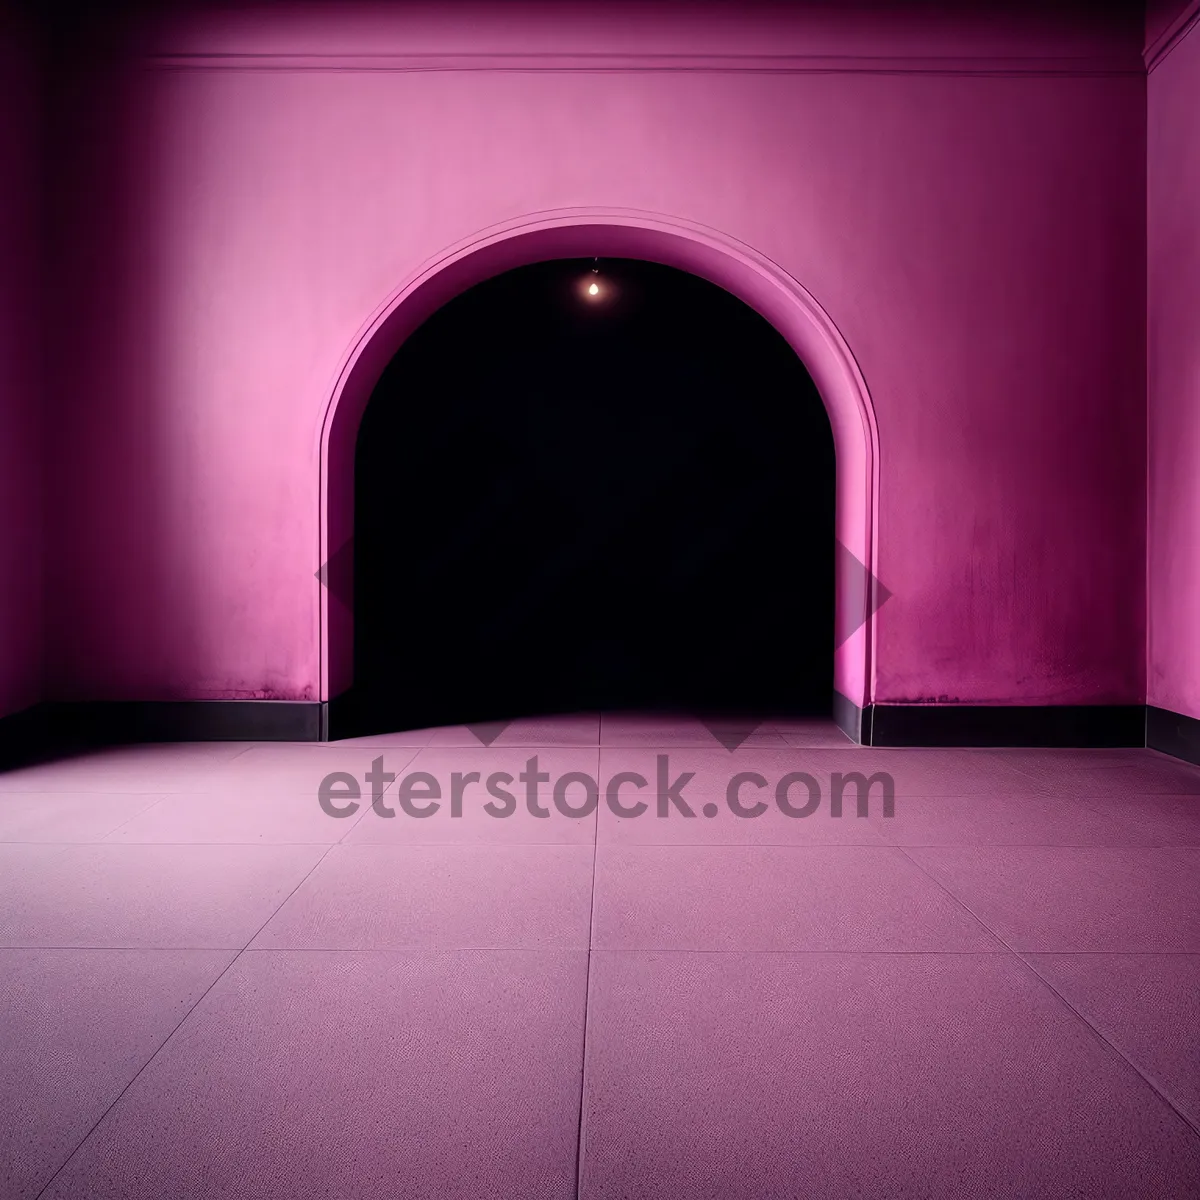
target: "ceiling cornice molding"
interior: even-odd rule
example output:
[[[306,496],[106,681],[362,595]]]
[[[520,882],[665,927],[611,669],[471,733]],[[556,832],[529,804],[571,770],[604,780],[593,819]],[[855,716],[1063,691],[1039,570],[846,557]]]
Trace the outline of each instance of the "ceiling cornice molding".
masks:
[[[1143,59],[1148,73],[1154,70],[1187,35],[1200,20],[1200,0],[1192,0],[1173,22],[1151,43],[1145,48]]]
[[[143,61],[156,69],[181,71],[338,72],[503,72],[662,73],[831,74],[991,76],[1120,76],[1144,74],[1145,67],[1136,55],[1097,55],[1084,57],[783,55],[599,53],[587,54],[428,53],[416,54],[343,53],[213,53],[148,54]]]

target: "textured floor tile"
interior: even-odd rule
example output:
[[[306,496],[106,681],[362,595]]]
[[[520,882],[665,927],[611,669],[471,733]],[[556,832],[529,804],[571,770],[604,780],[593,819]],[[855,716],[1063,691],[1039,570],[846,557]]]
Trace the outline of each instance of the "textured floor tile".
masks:
[[[1123,796],[1145,794],[1200,795],[1200,768],[1149,750],[1142,750],[1099,762],[1093,759],[1037,761],[1023,755],[1018,766],[1035,783],[1035,789],[1053,794],[1075,797],[1108,795]]]
[[[1054,1196],[1062,1200],[1115,1196],[1154,1200],[1200,1192],[1200,1140],[1131,1069],[1019,962],[1008,955],[766,955],[598,953],[592,956],[580,1195],[586,1200],[636,1196],[648,1200],[759,1200],[764,1197],[804,1197],[808,1200]]]
[[[475,748],[491,746],[577,747],[594,747],[598,745],[600,717],[598,713],[575,713],[537,716],[519,716],[508,720],[500,719],[472,725],[455,725],[431,729],[428,744],[433,749],[456,748]]]
[[[841,749],[855,744],[837,725],[831,722],[820,722],[768,725],[762,728],[776,730],[781,733],[787,743],[793,747]]]
[[[598,713],[537,718],[519,718],[511,722],[496,738],[492,744],[499,747],[508,746],[526,746],[549,747],[557,746],[580,747],[598,747],[600,718]]]
[[[673,779],[688,772],[694,777],[687,787],[694,792],[723,793],[733,775],[743,772],[759,772],[773,787],[786,773],[803,772],[814,776],[825,796],[831,795],[834,773],[871,778],[877,774],[889,776],[896,795],[948,795],[1028,793],[1032,790],[1028,776],[984,751],[930,751],[890,750],[849,746],[844,749],[813,747],[760,747],[745,745],[736,750],[688,748],[666,750],[632,747],[601,747],[601,774],[606,780],[618,772],[633,772],[654,781],[663,770]],[[659,765],[659,757],[667,759],[665,767]]]
[[[733,809],[726,794],[683,793],[687,810],[673,803],[661,807],[657,792],[648,788],[639,795],[635,789],[622,788],[616,796],[625,813],[639,800],[648,806],[637,816],[622,816],[605,802],[598,807],[597,839],[600,843],[658,845],[880,845],[884,840],[871,820],[858,817],[852,794],[840,817],[832,817],[827,799],[808,816],[788,815],[776,802],[773,789],[760,789],[747,785],[739,788],[735,798],[739,809]],[[787,793],[792,812],[803,811],[811,796],[805,788]],[[880,825],[886,825],[888,820],[881,817]]]
[[[1064,766],[1072,769],[1134,765],[1147,758],[1147,749],[1142,747],[1003,747],[992,751],[1023,770],[1039,770],[1046,766]]]
[[[239,948],[245,945],[327,849],[320,846],[117,845],[111,844],[52,846],[0,844],[0,945],[44,947],[122,947]]]
[[[367,803],[360,819],[349,824],[344,840],[347,844],[466,845],[544,844],[591,845],[596,839],[596,811],[573,817],[570,812],[585,812],[587,796],[582,788],[566,788],[562,794],[563,810],[556,806],[552,793],[539,792],[532,811],[522,790],[513,793],[513,802],[499,801],[478,784],[466,787],[458,810],[445,801],[428,817],[414,818],[393,801],[383,806],[396,814],[392,817],[383,816]]]
[[[259,948],[387,949],[409,947],[474,948],[587,948],[590,916],[593,850],[591,846],[462,846],[343,845],[335,847],[261,932],[254,945]]]
[[[213,742],[209,743],[157,744],[115,747],[67,755],[59,759],[0,773],[0,792],[49,792],[164,793],[202,789],[227,764],[231,763],[248,750],[243,743]]]
[[[223,763],[206,778],[203,786],[181,787],[172,790],[197,793],[226,791],[237,793],[258,789],[284,794],[316,796],[323,780],[333,773],[352,775],[365,793],[371,789],[365,781],[375,762],[381,760],[382,771],[402,773],[421,748],[415,746],[377,747],[286,743],[254,746],[227,763]],[[387,784],[385,790],[395,785]]]
[[[604,949],[917,951],[922,950],[997,950],[1000,946],[984,928],[894,848],[883,846],[740,847],[722,846],[597,846],[593,946]]]
[[[179,794],[165,797],[113,830],[105,840],[112,842],[162,843],[253,843],[286,844],[296,843],[329,844],[339,841],[360,818],[364,808],[346,818],[333,817],[321,809],[317,795],[289,794],[259,788],[239,792],[231,788],[214,794]]]
[[[868,756],[875,761],[872,770],[888,772],[895,779],[897,795],[936,796],[1028,794],[1041,789],[1030,787],[1029,776],[1008,758],[1002,749],[891,749],[858,747],[846,752],[816,750],[811,752],[815,761],[826,764],[825,770],[846,770],[836,765],[838,754],[847,754],[852,761],[862,754],[864,765]]]
[[[93,950],[0,950],[0,1170],[0,1194],[11,1200],[35,1197],[233,957],[233,951]]]
[[[1120,846],[1152,843],[1152,839],[1126,823],[1108,817],[1080,803],[1062,797],[1003,795],[951,797],[902,797],[897,799],[891,819],[874,812],[869,819],[885,843],[900,845],[1032,845],[1101,845]]]
[[[150,793],[48,792],[0,792],[0,841],[27,842],[88,842],[101,840],[111,831],[155,803],[158,797]]]
[[[662,714],[606,713],[601,716],[600,745],[612,748],[635,748],[668,749],[679,748],[724,749],[719,735],[725,727],[731,727],[742,738],[744,745],[781,747],[787,745],[782,731],[750,718],[711,718],[706,722],[695,716]]]
[[[983,922],[1014,949],[1035,952],[1104,951],[1200,952],[1200,849],[1146,847],[966,847],[924,848],[912,848],[906,852],[972,910]]]
[[[1086,796],[1080,798],[1080,804],[1131,829],[1131,837],[1156,844],[1200,847],[1200,795],[1176,796],[1157,794],[1148,795]]]
[[[348,738],[341,738],[322,744],[327,748],[332,750],[357,748],[359,747],[385,749],[414,748],[422,748],[428,745],[434,731],[430,729],[419,729],[374,734]]]
[[[717,748],[719,744],[711,732],[694,716],[689,714],[605,712],[601,714],[599,734],[600,745],[608,747],[684,747]]]
[[[1178,1109],[1200,1127],[1200,955],[1116,954],[1035,955],[1027,956],[1041,975],[1155,1085]]]
[[[481,952],[446,953],[245,953],[120,1100],[45,1194],[62,1200],[197,1200],[220,1196],[278,1200],[402,1196],[409,1200],[473,1200],[485,1196],[570,1200],[574,1193],[586,957],[583,952]]]
[[[530,759],[537,757],[539,771],[548,772],[553,777],[574,771],[596,772],[599,750],[594,746],[484,746],[477,744],[464,746],[430,746],[418,752],[406,769],[410,771],[427,771],[441,776],[453,771],[478,771],[486,778],[488,772],[507,771],[516,776],[525,769]]]

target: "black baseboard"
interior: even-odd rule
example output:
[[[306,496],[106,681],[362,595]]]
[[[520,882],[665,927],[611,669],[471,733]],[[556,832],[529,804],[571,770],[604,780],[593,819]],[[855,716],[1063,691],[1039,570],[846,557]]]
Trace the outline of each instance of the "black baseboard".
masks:
[[[52,720],[71,740],[89,740],[95,736],[104,742],[219,741],[320,741],[323,705],[319,702],[222,700],[216,701],[108,702],[53,705],[59,712]]]
[[[864,710],[840,693],[834,690],[833,699],[833,718],[835,723],[850,740],[857,744],[869,744],[864,734],[869,734],[870,705]],[[864,728],[864,716],[869,724]]]
[[[1148,704],[1146,711],[1145,746],[1200,766],[1200,719],[1188,716]]]
[[[1139,747],[1145,745],[1145,707],[1140,705],[1048,706],[893,705],[873,705],[863,714],[864,744],[883,747],[1049,747],[1071,748]]]
[[[213,701],[202,701],[46,703],[0,719],[0,768],[72,748],[133,743],[188,741],[320,741],[326,735],[326,704],[319,702],[266,701]]]
[[[835,692],[833,716],[837,724],[855,744],[885,747],[1148,747],[1200,766],[1200,720],[1153,706],[1007,706],[869,705],[861,708]],[[327,702],[261,701],[197,701],[50,703],[0,718],[0,771],[74,747],[141,742],[232,740],[237,741],[321,741],[350,734],[357,721],[351,696]]]

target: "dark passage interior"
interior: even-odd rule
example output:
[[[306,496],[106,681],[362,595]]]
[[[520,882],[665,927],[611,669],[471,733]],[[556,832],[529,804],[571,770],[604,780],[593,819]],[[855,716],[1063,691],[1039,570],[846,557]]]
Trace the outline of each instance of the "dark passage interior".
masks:
[[[666,266],[627,260],[558,260],[510,271],[471,289],[440,310],[405,343],[380,380],[362,423],[356,456],[355,687],[346,708],[347,734],[601,708],[829,714],[832,694],[834,521],[834,456],[830,423],[815,387],[793,350],[763,318],[717,286]]]

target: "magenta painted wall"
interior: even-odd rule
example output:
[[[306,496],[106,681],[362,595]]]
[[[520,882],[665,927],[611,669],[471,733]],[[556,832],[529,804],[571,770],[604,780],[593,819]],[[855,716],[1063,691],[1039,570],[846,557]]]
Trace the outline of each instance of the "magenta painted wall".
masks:
[[[563,207],[637,209],[708,227],[770,259],[811,293],[840,329],[868,384],[879,431],[877,571],[894,596],[879,613],[872,677],[853,700],[1006,703],[1140,702],[1145,690],[1145,101],[1141,17],[1017,15],[1000,3],[955,16],[877,17],[842,6],[779,15],[732,5],[681,16],[647,6],[557,7],[554,21],[533,7],[358,9],[345,6],[173,20],[139,32],[136,59],[98,60],[64,97],[60,130],[65,199],[53,268],[66,293],[56,315],[54,550],[50,570],[53,693],[60,698],[318,697],[321,689],[320,436],[339,373],[359,334],[389,296],[449,248],[496,224]]]
[[[1149,590],[1150,598],[1148,703],[1200,718],[1200,325],[1200,34],[1194,26],[1151,70],[1148,80],[1148,359],[1149,403]]]
[[[6,7],[0,11],[0,205],[0,582],[0,716],[17,711],[43,698],[41,423],[42,384],[39,369],[40,280],[36,262],[38,230],[38,101],[35,46],[29,30],[18,25]]]

